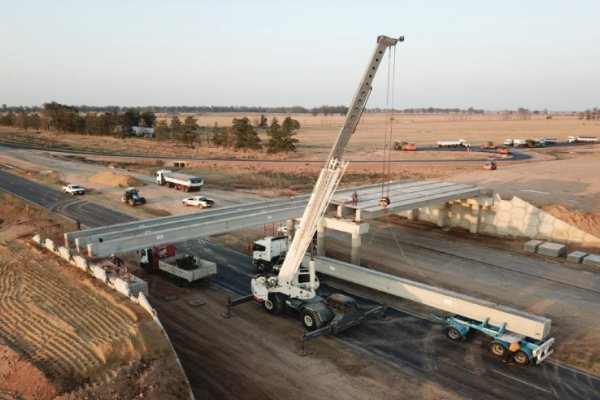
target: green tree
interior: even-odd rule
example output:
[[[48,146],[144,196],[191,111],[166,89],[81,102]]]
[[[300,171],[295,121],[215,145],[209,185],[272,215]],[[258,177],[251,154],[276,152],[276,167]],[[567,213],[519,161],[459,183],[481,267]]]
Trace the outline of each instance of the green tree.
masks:
[[[155,136],[158,140],[162,140],[170,137],[170,130],[168,124],[166,120],[160,120],[155,126]]]
[[[268,125],[268,121],[264,114],[261,114],[260,119],[258,125],[259,128],[266,128]]]
[[[229,141],[227,135],[228,131],[226,129],[218,127],[218,123],[217,125],[216,121],[212,129],[212,135],[211,142],[217,146],[224,147],[228,147],[228,143]]]
[[[180,120],[177,116],[173,116],[171,119],[170,124],[170,128],[172,136],[179,140],[182,140],[182,136],[184,135],[183,129],[183,125]]]
[[[294,152],[296,151],[296,144],[300,141],[293,136],[297,136],[297,131],[301,128],[299,121],[295,120],[288,116],[284,120],[281,127],[282,135],[282,150],[285,151],[286,155],[291,151]]]
[[[267,145],[267,153],[277,153],[283,151],[282,138],[282,131],[281,126],[275,116],[272,120],[270,125],[267,131],[268,140]]]
[[[197,119],[192,116],[188,116],[184,121],[182,128],[184,135],[184,141],[187,142],[189,141],[190,146],[193,147],[193,143],[198,129],[199,129],[199,125],[197,123]]]
[[[140,117],[144,124],[144,126],[149,127],[149,128],[154,126],[156,120],[156,116],[153,112],[149,111],[140,114]]]
[[[245,151],[248,149],[252,149],[257,150],[262,148],[261,141],[257,133],[247,117],[244,117],[240,119],[234,118],[232,127],[233,145],[235,150],[242,149]]]

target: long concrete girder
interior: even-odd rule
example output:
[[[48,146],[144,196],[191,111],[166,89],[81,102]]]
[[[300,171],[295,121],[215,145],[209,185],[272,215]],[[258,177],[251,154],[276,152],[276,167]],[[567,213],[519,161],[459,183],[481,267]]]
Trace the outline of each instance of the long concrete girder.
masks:
[[[146,248],[167,243],[174,243],[191,239],[223,233],[257,225],[276,222],[287,219],[300,217],[305,209],[309,195],[266,201],[211,210],[195,214],[188,214],[120,224],[112,226],[66,233],[65,238],[67,247],[70,240],[75,240],[79,251],[87,250],[89,254],[102,257],[110,254]],[[478,187],[434,181],[428,182],[401,181],[389,183],[389,193],[392,203],[386,211],[391,213],[419,207],[422,203],[433,204],[478,195],[480,191]],[[346,207],[354,190],[360,193],[359,206],[353,210],[357,214],[346,225],[325,220],[321,224],[351,232],[364,233],[368,226],[363,224],[358,230],[349,225],[360,222],[362,209],[371,210],[367,215],[370,219],[379,216],[375,208],[379,206],[379,199],[381,195],[381,184],[337,190],[329,211],[335,211],[335,207]]]
[[[358,204],[353,206],[343,199],[333,198],[332,203],[337,205],[342,210],[338,210],[338,216],[355,214],[354,221],[359,221],[377,218],[387,214],[397,213],[437,204],[442,204],[449,201],[475,197],[479,197],[483,188],[471,185],[439,181],[404,181],[394,182],[365,189],[357,188],[358,198]],[[383,196],[390,198],[390,203],[385,209],[381,207],[380,200]]]
[[[479,321],[483,321],[489,318],[489,324],[500,326],[506,322],[506,330],[538,339],[545,339],[550,335],[551,319],[531,314],[525,312],[447,290],[372,270],[326,257],[314,257],[316,271],[346,281],[350,282],[422,304],[453,314],[458,314]],[[304,262],[307,266],[311,256],[305,255]]]

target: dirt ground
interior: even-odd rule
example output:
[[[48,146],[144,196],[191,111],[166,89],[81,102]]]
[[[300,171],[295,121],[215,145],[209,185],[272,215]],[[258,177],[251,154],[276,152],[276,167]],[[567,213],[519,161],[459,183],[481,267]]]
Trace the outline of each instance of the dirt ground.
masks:
[[[113,317],[121,327],[118,340],[98,326],[99,338],[92,339],[90,329],[81,331],[84,316],[66,312],[64,318],[39,303],[42,294],[32,291],[28,298],[13,289],[0,289],[0,307],[19,307],[36,318],[26,319],[30,325],[45,320],[43,340],[60,347],[65,340],[83,332],[90,340],[74,340],[82,359],[69,359],[60,352],[44,364],[43,345],[35,342],[12,321],[0,325],[0,399],[119,398],[180,398],[185,397],[174,360],[144,315],[127,302],[106,293],[96,297],[98,288],[71,268],[63,266],[19,238],[39,232],[51,234],[71,230],[72,224],[3,195],[2,204],[13,204],[0,210],[0,281],[11,287],[43,287],[44,293],[66,291],[66,300],[55,300],[62,311],[70,304],[84,310],[81,300],[99,307],[85,315],[102,315],[107,308],[114,309]],[[517,196],[594,235],[600,236],[600,146],[574,146],[527,151],[534,157],[530,162],[501,162],[497,171],[483,171],[478,163],[466,162],[482,155],[461,153],[465,162],[427,162],[452,156],[426,152],[395,152],[394,158],[415,162],[393,164],[388,179],[439,179],[471,183],[495,190],[503,197]],[[177,155],[188,162],[188,171],[204,175],[208,189],[221,189],[237,195],[223,198],[222,203],[305,193],[311,186],[321,163],[275,163],[283,157],[271,157],[271,163],[256,162],[257,153],[232,153],[204,146],[193,148],[180,144],[160,145],[146,140],[98,138],[66,135],[60,144],[55,134],[8,134],[4,131],[0,137],[85,148],[153,155]],[[542,137],[557,137],[563,140],[569,134],[598,134],[599,125],[560,115],[550,120],[505,121],[496,116],[481,117],[403,116],[398,132],[404,140],[430,146],[437,139],[465,138],[475,144],[492,140],[500,144],[505,137]],[[223,328],[206,331],[206,346],[220,349],[204,356],[220,358],[227,371],[227,377],[217,376],[211,371],[200,371],[209,383],[206,389],[194,388],[206,398],[219,398],[228,379],[236,379],[264,394],[251,371],[261,369],[268,358],[289,359],[290,365],[298,365],[298,357],[291,350],[282,354],[280,349],[289,347],[290,337],[298,334],[296,324],[278,323],[266,331],[273,333],[266,339],[257,333],[250,343],[238,342],[236,332],[244,332],[246,338],[256,322],[241,317],[233,325],[219,320]],[[28,155],[18,159],[0,154],[0,163],[18,166],[21,174],[54,187],[61,182],[78,182],[90,189],[89,198],[95,201],[117,200],[122,186],[145,184],[142,174],[169,164],[165,161],[87,156],[76,159],[62,155],[52,155],[57,165],[41,170],[34,156]],[[330,348],[310,360],[313,379],[322,381],[330,393],[345,394],[344,398],[385,398],[379,388],[381,376],[394,376],[391,368],[355,349],[346,349],[343,359],[353,360],[340,365],[336,357],[337,348]],[[348,158],[373,162],[351,164],[342,186],[381,182],[383,145],[378,143],[383,125],[381,116],[366,115],[366,124],[353,139]],[[319,160],[325,157],[338,129],[338,117],[302,117],[304,146],[291,160]],[[385,380],[386,387],[416,398],[433,399],[450,399],[462,397],[414,377]],[[190,320],[165,321],[186,331],[207,324],[218,312],[223,292],[213,287],[202,292],[208,301]],[[185,209],[173,201],[181,192],[157,202],[147,210],[141,207],[126,211],[142,218],[197,211]],[[228,365],[228,351],[253,351],[245,366]],[[241,248],[240,238],[224,235],[216,240]],[[289,387],[288,377],[269,369],[269,377],[278,377],[278,384]],[[185,157],[218,157],[235,157],[239,159],[187,161]],[[294,378],[291,384],[293,392],[299,394],[306,383]],[[144,196],[158,196],[160,188],[144,186]],[[67,295],[76,291],[93,297],[80,300]],[[340,377],[340,370],[346,378],[332,383],[331,376]],[[182,291],[178,303],[185,304],[186,295]],[[224,125],[230,116],[218,116]],[[257,313],[239,313],[256,319]],[[270,324],[271,318],[266,317],[259,324]],[[214,116],[205,116],[208,125]],[[54,280],[53,273],[65,279]],[[246,391],[240,390],[239,397],[247,395]]]
[[[156,323],[145,311],[122,296],[110,291],[83,272],[33,244],[29,239],[36,232],[52,237],[72,226],[64,219],[25,204],[22,200],[0,193],[3,206],[0,215],[0,399],[124,399],[139,398],[172,399],[187,398],[189,389],[168,340]]]

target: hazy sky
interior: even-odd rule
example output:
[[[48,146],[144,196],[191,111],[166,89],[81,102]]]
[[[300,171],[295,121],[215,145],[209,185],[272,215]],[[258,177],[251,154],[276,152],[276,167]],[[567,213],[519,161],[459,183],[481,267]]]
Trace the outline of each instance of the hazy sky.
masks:
[[[406,41],[396,47],[395,107],[472,107],[493,110],[524,108],[558,110],[580,110],[600,105],[600,1],[483,1],[348,1],[226,1],[108,1],[27,1],[0,0],[0,105],[38,105],[50,101],[76,105],[185,105],[310,106],[349,104],[373,50],[377,35],[406,36]],[[387,68],[382,64],[368,107],[385,107]]]

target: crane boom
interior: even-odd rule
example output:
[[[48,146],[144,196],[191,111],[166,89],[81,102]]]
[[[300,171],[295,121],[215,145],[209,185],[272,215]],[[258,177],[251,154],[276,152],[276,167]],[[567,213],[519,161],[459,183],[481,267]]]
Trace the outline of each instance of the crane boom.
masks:
[[[302,217],[300,226],[295,235],[279,272],[276,285],[271,284],[267,290],[264,279],[259,282],[254,278],[252,282],[252,289],[254,297],[258,299],[267,300],[268,292],[281,292],[288,296],[296,298],[311,298],[315,296],[314,286],[298,288],[295,282],[301,263],[307,248],[310,245],[318,224],[322,218],[348,164],[343,158],[345,150],[351,136],[355,131],[363,112],[372,88],[372,82],[385,53],[386,49],[403,41],[403,37],[396,39],[380,35],[377,39],[377,44],[366,71],[355,94],[335,143],[321,172]]]

